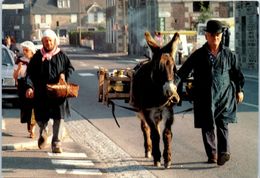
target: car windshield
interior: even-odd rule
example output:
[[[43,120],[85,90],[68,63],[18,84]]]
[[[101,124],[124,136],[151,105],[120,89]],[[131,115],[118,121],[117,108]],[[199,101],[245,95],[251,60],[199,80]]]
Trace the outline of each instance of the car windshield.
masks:
[[[5,48],[2,48],[2,65],[6,65],[7,66],[12,65],[12,60],[8,52]]]
[[[34,45],[41,45],[43,43],[40,41],[33,41]]]

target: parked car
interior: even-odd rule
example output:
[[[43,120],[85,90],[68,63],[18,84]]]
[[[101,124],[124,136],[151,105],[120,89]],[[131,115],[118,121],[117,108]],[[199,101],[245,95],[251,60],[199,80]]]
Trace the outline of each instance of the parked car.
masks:
[[[42,48],[43,45],[42,44],[41,40],[33,40],[33,42],[37,50]]]
[[[15,81],[13,77],[13,73],[15,65],[14,57],[16,56],[6,47],[7,46],[2,45],[2,101],[5,102],[10,102],[14,105],[17,105],[18,103],[18,94],[17,87],[15,83]]]

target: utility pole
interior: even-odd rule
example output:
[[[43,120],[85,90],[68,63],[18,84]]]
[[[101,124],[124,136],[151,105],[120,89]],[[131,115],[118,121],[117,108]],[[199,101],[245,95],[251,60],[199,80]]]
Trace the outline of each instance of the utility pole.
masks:
[[[123,27],[124,25],[123,31],[124,29],[123,34],[123,51],[126,52],[127,52],[127,44],[126,46],[127,42],[127,36],[126,38],[127,34],[126,27],[127,29],[126,24],[126,4],[125,0],[123,0]]]
[[[81,0],[78,1],[78,5],[79,19],[79,46],[81,46]]]

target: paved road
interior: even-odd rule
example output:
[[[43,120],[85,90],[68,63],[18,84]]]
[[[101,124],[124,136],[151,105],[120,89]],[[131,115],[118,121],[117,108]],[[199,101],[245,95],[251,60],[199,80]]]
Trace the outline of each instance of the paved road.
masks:
[[[205,164],[206,158],[202,144],[200,130],[193,128],[193,115],[189,113],[182,117],[182,115],[176,115],[175,123],[173,127],[174,132],[173,155],[174,161],[170,170],[164,170],[152,167],[152,160],[143,159],[142,134],[139,128],[139,123],[135,116],[132,112],[119,109],[116,112],[121,127],[119,130],[113,120],[110,109],[101,104],[97,104],[97,89],[96,66],[103,65],[110,69],[123,66],[126,67],[132,64],[131,59],[125,60],[118,58],[114,58],[114,60],[110,60],[104,56],[101,58],[96,54],[94,60],[91,56],[74,60],[74,64],[79,67],[77,71],[78,75],[74,75],[73,79],[81,84],[81,89],[80,98],[73,101],[73,105],[76,111],[90,122],[95,127],[103,133],[107,138],[104,143],[98,138],[96,143],[93,136],[89,137],[87,135],[80,140],[79,143],[85,143],[89,144],[89,140],[94,141],[91,146],[97,151],[101,153],[101,159],[114,159],[120,162],[124,159],[124,155],[118,154],[113,155],[115,149],[109,147],[110,141],[106,144],[106,141],[110,140],[116,145],[123,150],[147,170],[157,177],[195,177],[193,178],[219,177],[223,178],[238,177],[257,177],[257,157],[258,131],[258,104],[256,98],[258,98],[257,91],[258,83],[254,74],[246,74],[253,75],[252,80],[253,89],[249,87],[251,93],[247,93],[245,97],[253,96],[255,102],[252,102],[246,98],[247,104],[240,105],[238,114],[239,120],[239,124],[230,124],[230,131],[232,154],[231,161],[224,167],[220,168],[215,165]],[[84,129],[82,121],[74,121],[73,128],[69,131]],[[120,167],[116,175],[121,176],[129,169],[131,170],[132,166],[124,166]],[[79,139],[79,134],[74,136]],[[178,107],[176,111],[183,109]],[[113,171],[114,166],[110,167]],[[187,103],[185,107],[189,107]]]
[[[230,131],[232,155],[231,161],[221,169],[215,165],[204,164],[206,159],[202,146],[200,131],[193,128],[193,117],[191,113],[184,115],[176,115],[175,123],[173,127],[174,132],[173,153],[174,160],[171,169],[156,168],[152,166],[152,160],[143,158],[142,136],[139,127],[139,123],[134,114],[131,112],[120,109],[115,110],[121,126],[120,130],[114,122],[111,113],[111,109],[102,104],[97,102],[97,78],[96,76],[97,66],[104,65],[112,69],[119,65],[124,67],[129,64],[134,65],[134,62],[130,60],[122,60],[114,54],[113,61],[105,60],[108,54],[92,55],[95,56],[95,60],[84,57],[73,61],[77,69],[73,78],[74,82],[79,82],[81,86],[79,98],[71,100],[73,110],[72,117],[66,120],[66,127],[70,137],[64,148],[66,152],[73,153],[85,153],[88,157],[73,158],[74,162],[68,161],[71,165],[55,165],[59,160],[72,159],[67,157],[59,158],[54,158],[48,154],[49,149],[41,150],[35,149],[31,150],[13,151],[5,151],[2,153],[3,157],[4,172],[6,176],[15,177],[42,177],[36,171],[49,177],[87,177],[80,172],[76,172],[73,176],[71,170],[83,168],[93,173],[91,177],[126,177],[124,178],[140,177],[149,178],[156,177],[160,178],[165,177],[183,177],[206,178],[210,177],[217,178],[246,178],[257,177],[257,158],[258,132],[258,107],[258,103],[253,103],[253,105],[241,105],[238,115],[239,119],[239,123],[230,125]],[[77,161],[81,161],[89,165],[81,166],[75,165]],[[189,103],[184,103],[184,107],[190,107]],[[66,174],[60,174],[66,169]],[[249,92],[256,92],[255,88]],[[183,109],[178,107],[176,111]],[[253,76],[253,86],[255,81]],[[247,74],[254,76],[256,74]]]

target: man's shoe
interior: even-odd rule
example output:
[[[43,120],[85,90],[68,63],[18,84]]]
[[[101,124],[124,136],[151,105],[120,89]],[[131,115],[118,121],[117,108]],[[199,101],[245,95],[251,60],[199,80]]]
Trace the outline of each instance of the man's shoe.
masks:
[[[42,136],[40,136],[38,140],[38,145],[39,149],[41,149],[45,148],[47,142],[47,138]]]
[[[218,155],[214,154],[210,157],[209,156],[207,163],[217,163],[217,156]]]
[[[52,147],[52,152],[55,153],[62,153],[62,148],[60,147]]]
[[[230,157],[230,153],[226,152],[225,153],[221,153],[217,161],[217,164],[220,166],[224,165],[228,160],[229,162]]]

